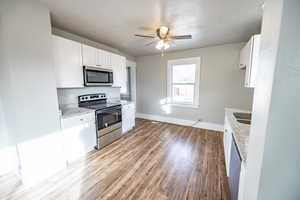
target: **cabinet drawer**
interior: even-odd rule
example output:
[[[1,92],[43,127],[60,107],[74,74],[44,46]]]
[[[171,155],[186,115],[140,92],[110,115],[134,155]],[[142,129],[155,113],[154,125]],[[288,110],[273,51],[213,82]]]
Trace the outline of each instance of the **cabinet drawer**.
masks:
[[[95,121],[95,117],[94,113],[87,113],[89,114],[79,115],[81,116],[76,116],[68,118],[62,119],[62,127],[63,129],[70,128],[80,125],[88,123],[94,123]]]

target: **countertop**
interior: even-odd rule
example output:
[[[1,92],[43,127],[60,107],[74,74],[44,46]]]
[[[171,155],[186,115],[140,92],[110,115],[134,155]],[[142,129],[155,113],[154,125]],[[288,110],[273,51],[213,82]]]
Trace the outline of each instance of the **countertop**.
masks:
[[[62,119],[68,118],[81,115],[90,113],[94,113],[95,111],[90,109],[79,107],[67,107],[69,106],[61,108],[61,115]]]
[[[225,109],[225,114],[229,124],[230,124],[233,133],[232,133],[234,138],[237,145],[238,150],[241,156],[243,162],[246,164],[247,158],[248,149],[248,145],[250,129],[250,125],[244,124],[237,122],[236,118],[234,117],[233,112],[250,113],[252,112],[248,111],[229,108],[227,108]]]
[[[69,104],[71,105],[62,105],[60,106],[61,116],[62,119],[68,118],[81,115],[95,112],[94,110],[80,107],[76,106],[78,105],[72,104],[73,105]],[[114,103],[120,103],[122,105],[126,105],[131,104],[136,102],[132,101],[129,101],[119,100],[117,101],[109,101],[107,102]]]
[[[122,100],[120,101],[121,105],[125,105],[134,103],[135,105],[135,102],[133,101]]]

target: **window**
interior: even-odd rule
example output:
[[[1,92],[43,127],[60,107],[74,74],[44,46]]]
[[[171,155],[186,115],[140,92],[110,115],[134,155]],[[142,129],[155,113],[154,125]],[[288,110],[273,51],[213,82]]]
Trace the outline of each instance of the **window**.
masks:
[[[200,57],[191,58],[174,60],[169,60],[168,63],[168,103],[178,105],[193,106],[197,107],[199,103],[199,94],[200,72]]]

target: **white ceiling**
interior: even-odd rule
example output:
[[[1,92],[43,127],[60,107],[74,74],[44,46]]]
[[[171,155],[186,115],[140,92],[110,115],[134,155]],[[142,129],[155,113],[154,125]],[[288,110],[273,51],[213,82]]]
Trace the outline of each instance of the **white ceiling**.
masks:
[[[50,9],[52,22],[53,26],[57,27],[70,32],[107,45],[118,49],[133,56],[138,56],[158,53],[154,46],[145,46],[145,44],[152,40],[133,37],[135,33],[151,33],[149,29],[154,29],[161,25],[166,25],[171,27],[171,34],[192,34],[193,40],[176,41],[176,47],[172,46],[169,51],[186,49],[212,45],[236,42],[247,41],[250,36],[260,31],[263,0],[40,0]]]

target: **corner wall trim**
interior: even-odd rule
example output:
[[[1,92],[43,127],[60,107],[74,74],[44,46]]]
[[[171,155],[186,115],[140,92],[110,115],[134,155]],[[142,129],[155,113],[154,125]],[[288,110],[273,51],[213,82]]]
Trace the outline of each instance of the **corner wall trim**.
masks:
[[[158,115],[146,114],[140,113],[136,113],[136,117],[139,118],[151,120],[156,121],[171,123],[180,125],[189,126],[193,126],[191,127],[206,129],[216,131],[223,131],[224,127],[224,125],[206,122],[198,122],[190,120],[180,119],[171,117],[167,117]]]

